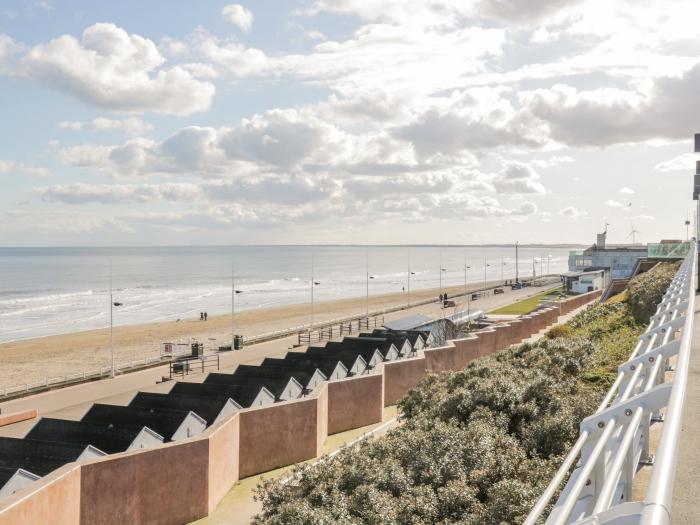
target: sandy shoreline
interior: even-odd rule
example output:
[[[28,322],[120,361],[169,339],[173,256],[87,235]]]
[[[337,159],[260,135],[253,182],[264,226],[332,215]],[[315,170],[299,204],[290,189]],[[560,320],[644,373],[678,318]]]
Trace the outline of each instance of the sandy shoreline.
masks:
[[[0,388],[84,371],[90,371],[110,364],[109,329],[98,329],[88,331],[37,338],[0,344]],[[115,327],[114,338],[118,363],[160,354],[160,343],[167,341],[188,341],[190,337],[204,343],[206,350],[231,342],[231,315],[210,316],[206,322],[195,319]],[[280,307],[242,311],[235,315],[236,333],[250,336],[307,324],[310,316],[310,305],[306,303]],[[351,298],[315,303],[315,322],[359,315],[365,313],[365,297]],[[369,301],[370,312],[407,304],[407,297],[405,293],[370,296]],[[427,299],[436,298],[439,293],[437,289],[411,291],[411,303]],[[451,295],[464,292],[462,285],[444,289]],[[471,284],[468,289],[479,289],[481,285]]]

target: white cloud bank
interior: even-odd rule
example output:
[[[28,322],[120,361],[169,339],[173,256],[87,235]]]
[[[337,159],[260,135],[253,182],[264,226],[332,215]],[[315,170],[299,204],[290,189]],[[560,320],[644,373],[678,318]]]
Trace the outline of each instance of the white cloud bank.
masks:
[[[252,12],[240,4],[228,4],[222,10],[222,14],[227,21],[235,25],[244,31],[249,31],[253,25],[254,16]]]

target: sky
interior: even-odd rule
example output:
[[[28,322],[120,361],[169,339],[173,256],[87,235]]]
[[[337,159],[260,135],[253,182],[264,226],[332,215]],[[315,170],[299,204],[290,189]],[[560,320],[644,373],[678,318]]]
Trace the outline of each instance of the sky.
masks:
[[[101,2],[70,0],[2,0],[0,16],[0,246],[377,243],[394,244],[587,243],[608,223],[609,242],[628,243],[633,229],[639,242],[686,237],[685,220],[692,217],[691,184],[695,163],[691,138],[700,127],[700,2],[689,0],[538,0],[259,0],[242,3],[172,0]]]

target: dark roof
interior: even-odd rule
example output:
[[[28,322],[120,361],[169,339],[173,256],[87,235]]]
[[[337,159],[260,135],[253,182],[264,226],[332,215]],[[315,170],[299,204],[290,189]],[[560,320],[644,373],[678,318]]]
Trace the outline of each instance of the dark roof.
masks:
[[[341,344],[349,347],[354,346],[363,345],[370,348],[374,347],[379,350],[383,357],[386,357],[392,346],[393,346],[398,350],[400,346],[403,346],[403,340],[400,345],[393,344],[394,342],[387,338],[383,337],[369,336],[363,337],[346,337],[342,340]]]
[[[408,340],[411,346],[415,346],[416,342],[421,335],[416,331],[410,333],[410,334],[404,331],[394,331],[379,329],[374,329],[372,334],[360,334],[360,337],[380,337],[389,339],[391,341],[399,348],[403,345],[405,340]]]
[[[350,344],[343,342],[328,342],[325,347],[325,352],[349,352],[363,357],[368,364],[373,356],[375,351],[379,351],[379,352],[383,359],[386,356],[381,351],[376,344]]]
[[[294,371],[288,366],[261,366],[239,365],[232,375],[242,377],[255,377],[275,379],[284,379],[288,380],[293,377],[304,387],[309,383],[315,370],[310,371],[298,368]]]
[[[333,355],[315,355],[304,352],[288,352],[283,360],[306,364],[306,366],[314,366],[321,370],[328,378],[335,369],[338,363],[342,363],[345,368],[349,370],[357,358],[355,357],[350,360],[347,364],[337,356]]]
[[[29,432],[26,437],[32,439],[79,444],[86,446],[90,444],[106,453],[115,453],[127,450],[139,433],[143,430],[143,426],[135,426],[100,423],[90,423],[82,421],[73,421],[42,417]]]
[[[42,477],[66,464],[77,460],[80,455],[85,451],[86,445],[27,439],[0,437],[0,467],[12,470],[12,475],[19,467]],[[9,477],[0,483],[1,488]]]
[[[160,410],[165,409],[185,411],[192,411],[205,419],[208,424],[212,424],[219,415],[230,398],[226,397],[210,397],[180,396],[167,394],[147,392],[138,392],[130,402],[128,406],[140,407]]]
[[[229,374],[223,373],[209,373],[203,384],[236,385],[259,390],[263,387],[267,388],[276,398],[280,398],[286,387],[291,379],[289,375],[280,378],[274,377],[265,377]]]
[[[349,349],[320,347],[308,347],[306,353],[311,356],[319,356],[339,359],[349,370],[354,364],[358,357],[362,357],[366,364],[374,352],[365,352],[360,349],[353,351]],[[366,358],[363,354],[370,354],[370,357]]]
[[[395,334],[408,337],[413,345],[415,345],[419,336],[420,336],[424,343],[426,342],[431,332],[428,330],[397,330],[386,328],[380,331],[384,333]]]
[[[231,398],[242,407],[249,408],[260,392],[262,385],[240,385],[209,383],[200,383],[176,382],[169,394],[173,396],[194,397],[212,398],[226,399]]]
[[[146,426],[163,436],[166,441],[170,440],[183,422],[189,415],[189,411],[165,409],[159,409],[103,404],[95,403],[80,420],[86,422],[123,424],[135,426]]]
[[[274,369],[282,369],[289,370],[295,378],[300,379],[294,374],[301,373],[307,373],[310,377],[318,370],[327,378],[329,378],[337,365],[338,360],[334,363],[329,361],[324,363],[321,365],[313,363],[307,360],[305,361],[298,361],[275,358],[265,358],[261,364],[261,368]]]

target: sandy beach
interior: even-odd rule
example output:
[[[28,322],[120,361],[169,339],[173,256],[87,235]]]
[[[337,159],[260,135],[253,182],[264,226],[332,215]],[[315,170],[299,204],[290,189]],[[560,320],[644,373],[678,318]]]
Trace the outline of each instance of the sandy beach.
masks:
[[[91,371],[108,365],[110,361],[109,329],[101,329],[0,344],[0,358],[2,365],[0,376],[0,388],[85,371]],[[210,316],[205,323],[197,318],[170,322],[114,327],[114,340],[118,363],[159,355],[161,343],[167,341],[187,342],[191,338],[203,342],[207,351],[229,343],[231,339],[231,315]],[[237,312],[235,319],[237,333],[250,336],[307,324],[310,317],[310,304],[303,304]],[[365,312],[365,296],[315,303],[315,322],[359,315]],[[379,311],[408,303],[406,293],[369,296],[369,311]],[[411,302],[438,297],[438,289],[411,291]],[[462,285],[444,289],[450,296],[464,291]],[[481,285],[471,284],[470,289],[479,289]],[[435,313],[439,314],[439,307],[435,302]]]

